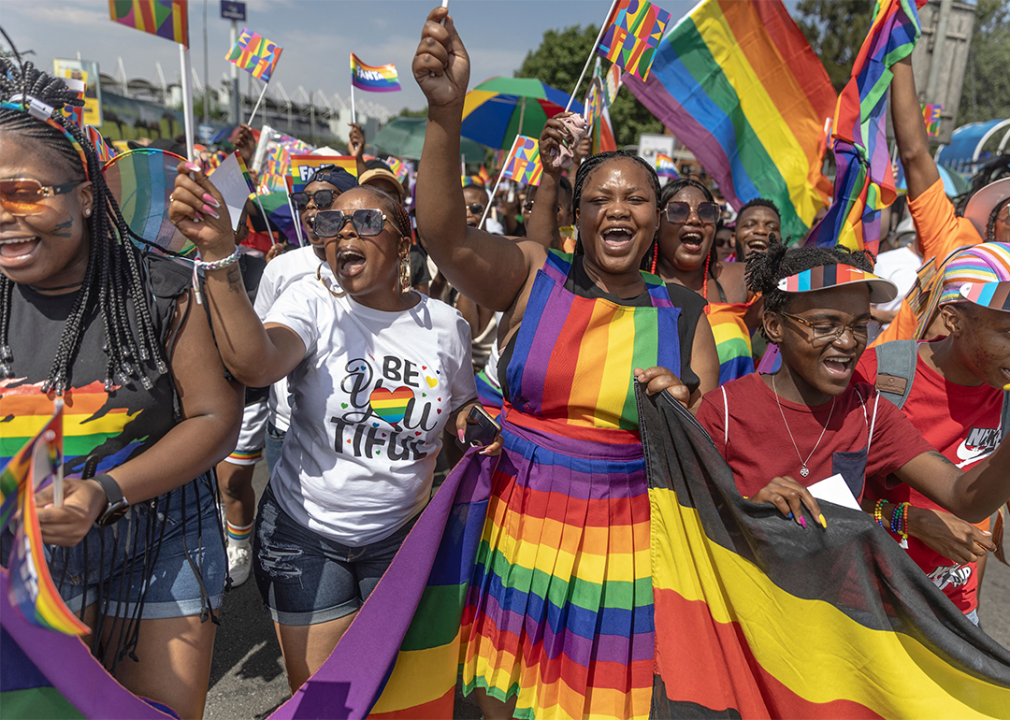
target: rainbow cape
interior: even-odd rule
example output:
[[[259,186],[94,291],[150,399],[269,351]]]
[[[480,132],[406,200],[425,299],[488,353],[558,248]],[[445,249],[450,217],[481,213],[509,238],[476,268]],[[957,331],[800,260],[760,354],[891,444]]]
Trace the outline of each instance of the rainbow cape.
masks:
[[[774,201],[781,213],[783,237],[802,238],[819,209],[829,204],[830,186],[818,165],[818,145],[824,120],[832,114],[837,96],[821,63],[780,0],[706,0],[668,32],[660,44],[647,82],[626,73],[623,79],[630,91],[692,151],[735,209],[758,196]]]
[[[636,393],[649,483],[658,676],[652,699],[656,717],[784,717],[825,718],[916,717],[1004,717],[1010,704],[1010,653],[966,619],[869,514],[822,502],[828,530],[804,528],[785,520],[772,506],[749,503],[736,489],[732,474],[707,434],[688,412],[663,392],[650,399]],[[493,463],[474,463],[464,460],[448,477],[417,522],[390,567],[331,656],[307,683],[271,716],[271,720],[313,717],[370,718],[452,718],[459,658],[462,611],[485,519]]]
[[[265,82],[269,81],[283,51],[283,47],[244,27],[235,44],[230,50],[225,59]]]
[[[392,92],[401,90],[395,65],[391,63],[386,65],[378,66],[372,66],[365,64],[358,59],[355,54],[351,52],[350,57],[351,81],[353,87],[370,92]]]
[[[806,245],[832,246],[841,244],[852,249],[867,249],[876,252],[880,234],[880,211],[894,202],[896,191],[886,139],[886,96],[893,74],[890,67],[911,54],[921,33],[916,3],[909,0],[885,0],[876,3],[871,26],[853,66],[851,78],[839,96],[833,122],[833,147],[837,171],[833,202],[828,213],[809,235]]]
[[[110,19],[116,22],[138,30],[164,38],[189,47],[188,22],[188,0],[109,0]]]

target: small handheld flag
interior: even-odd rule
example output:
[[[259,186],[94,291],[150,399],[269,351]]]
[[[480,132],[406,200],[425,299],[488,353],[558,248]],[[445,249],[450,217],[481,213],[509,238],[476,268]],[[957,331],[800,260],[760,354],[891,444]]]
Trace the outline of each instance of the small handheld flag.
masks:
[[[657,175],[662,178],[676,179],[680,177],[673,160],[670,156],[660,153],[656,154],[655,164]]]
[[[527,136],[518,136],[515,146],[515,151],[506,166],[502,175],[502,179],[512,179],[520,183],[538,186],[542,177],[543,169],[539,153],[538,140]]]
[[[392,92],[401,90],[395,65],[391,63],[383,66],[370,66],[363,63],[351,52],[350,57],[351,81],[353,87],[370,92]]]
[[[643,80],[647,79],[656,49],[670,20],[670,14],[661,8],[643,0],[619,0],[608,19],[606,32],[597,47],[596,52],[622,68],[627,72]]]
[[[265,82],[269,81],[284,48],[256,33],[251,32],[248,28],[244,28],[225,59]]]
[[[109,0],[110,18],[116,22],[138,30],[164,38],[189,47],[188,16],[188,0]]]
[[[357,160],[352,156],[320,155],[306,154],[302,155],[292,154],[290,158],[290,172],[293,179],[292,192],[298,192],[303,191],[313,175],[324,165],[334,165],[357,177]]]

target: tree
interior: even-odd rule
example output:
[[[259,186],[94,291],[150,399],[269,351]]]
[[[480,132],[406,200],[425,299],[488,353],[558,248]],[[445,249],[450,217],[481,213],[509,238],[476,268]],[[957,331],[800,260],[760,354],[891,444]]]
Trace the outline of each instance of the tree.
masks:
[[[970,48],[969,64],[964,83],[957,121],[959,125],[970,122],[1010,117],[1010,19],[1010,0],[978,0],[976,7],[976,20]]]
[[[402,108],[397,117],[406,117],[410,118],[423,117],[427,117],[427,106],[418,110],[413,110],[406,107]]]
[[[841,92],[850,78],[852,68],[860,48],[868,33],[872,16],[873,0],[801,0],[795,8],[801,17],[796,22],[825,68],[836,91]]]
[[[591,51],[600,28],[590,25],[585,27],[573,26],[560,30],[549,30],[545,32],[540,47],[528,53],[520,68],[515,73],[516,77],[536,78],[569,94],[572,90]],[[621,91],[610,108],[610,115],[618,146],[637,145],[639,133],[663,133],[663,126],[628,90]],[[588,72],[580,87],[576,99],[582,102],[588,89]]]

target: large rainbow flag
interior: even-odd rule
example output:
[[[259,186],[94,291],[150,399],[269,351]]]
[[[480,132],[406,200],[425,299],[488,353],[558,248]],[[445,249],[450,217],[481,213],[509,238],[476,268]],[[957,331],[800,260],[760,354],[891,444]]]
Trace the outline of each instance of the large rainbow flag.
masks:
[[[735,209],[758,196],[774,201],[781,212],[783,237],[800,240],[813,222],[816,212],[830,202],[830,186],[818,164],[818,146],[824,121],[834,110],[836,94],[822,65],[780,0],[706,0],[668,32],[659,45],[649,78],[644,82],[627,72],[622,79],[632,93],[692,151]]]
[[[897,195],[886,138],[886,96],[893,74],[890,67],[910,55],[921,33],[916,4],[925,4],[926,0],[885,0],[876,4],[870,29],[853,66],[851,77],[838,99],[833,125],[833,147],[837,170],[832,207],[806,240],[808,245],[832,246],[841,244],[855,250],[865,248],[875,253],[879,242],[881,210],[893,203]]]
[[[114,21],[132,28],[167,39],[189,47],[188,18],[188,0],[109,0],[110,18]]]

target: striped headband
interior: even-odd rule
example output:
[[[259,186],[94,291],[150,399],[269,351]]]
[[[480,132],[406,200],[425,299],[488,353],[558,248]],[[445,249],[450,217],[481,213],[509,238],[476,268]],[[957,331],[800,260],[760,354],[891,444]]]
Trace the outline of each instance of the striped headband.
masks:
[[[870,302],[875,303],[887,302],[897,297],[897,287],[890,281],[849,265],[841,264],[831,264],[812,268],[779,280],[778,289],[785,292],[797,293],[821,290],[848,284],[859,283],[868,284],[870,291]]]
[[[56,129],[63,134],[80,157],[86,179],[90,179],[86,154],[82,146],[67,129],[52,117],[54,111],[53,107],[31,96],[16,96],[9,101],[0,103],[0,108],[24,112]],[[23,102],[26,97],[28,102]]]

